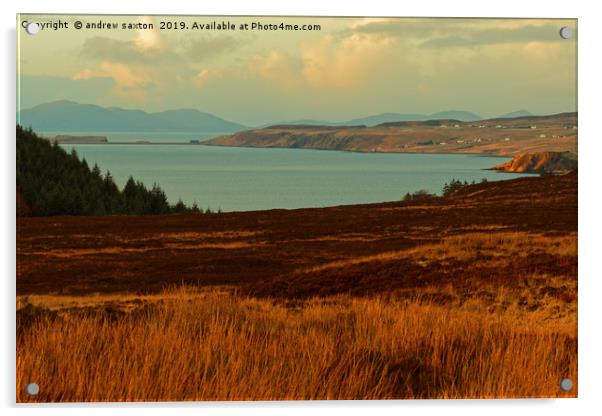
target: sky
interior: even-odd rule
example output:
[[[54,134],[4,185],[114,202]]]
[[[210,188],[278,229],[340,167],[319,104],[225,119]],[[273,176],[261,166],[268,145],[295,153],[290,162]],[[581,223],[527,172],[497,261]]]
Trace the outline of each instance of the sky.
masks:
[[[153,112],[181,108],[192,108],[251,126],[290,120],[309,119],[340,121],[387,112],[432,114],[439,111],[464,110],[491,117],[522,109],[541,115],[577,110],[577,61],[576,20],[528,19],[457,19],[284,17],[130,16],[20,15],[18,21],[18,109],[26,109],[42,103],[60,100]],[[262,24],[319,25],[321,30],[292,31],[251,29],[253,22]],[[35,35],[27,35],[22,22],[38,22],[43,28]],[[233,24],[234,31],[200,28],[213,22]],[[118,23],[118,29],[86,29],[85,24],[100,23]],[[571,27],[576,35],[569,39],[560,38],[559,31],[562,26]],[[172,22],[178,29],[161,29],[161,22]],[[68,28],[52,29],[59,22],[68,24]],[[73,28],[76,21],[82,22],[84,29]],[[142,22],[148,29],[136,28]],[[122,29],[122,23],[134,27]]]

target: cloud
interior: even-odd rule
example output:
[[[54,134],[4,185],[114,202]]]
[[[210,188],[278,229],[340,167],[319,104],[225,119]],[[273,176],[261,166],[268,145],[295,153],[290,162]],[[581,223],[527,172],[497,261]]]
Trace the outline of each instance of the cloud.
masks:
[[[165,43],[158,29],[158,26],[153,17],[149,16],[141,16],[138,21],[154,29],[139,29],[136,37],[134,41],[135,46],[141,51],[152,50],[159,50],[164,49]]]
[[[300,88],[337,90],[359,87],[363,84],[370,84],[378,70],[390,56],[391,44],[396,41],[393,37],[375,36],[369,34],[353,33],[348,36],[341,38],[330,34],[310,40],[301,44],[298,51],[293,49],[290,54],[277,49],[270,50],[267,54],[255,55],[248,63],[247,69],[249,73],[272,82],[280,88],[291,89]]]
[[[309,85],[318,88],[348,88],[371,80],[373,76],[372,70],[382,64],[390,52],[390,46],[394,42],[394,38],[383,36],[374,36],[366,34],[355,33],[339,40],[334,36],[328,35],[315,42],[307,43],[301,48],[301,56],[303,63],[303,74]]]
[[[94,37],[86,39],[80,53],[87,59],[100,60],[108,60],[132,63],[159,64],[170,64],[186,65],[198,62],[237,50],[244,43],[231,36],[202,36],[178,42],[171,41],[173,45],[150,30],[148,31],[140,31],[138,36],[130,40],[120,40],[103,37]]]
[[[426,48],[452,48],[527,42],[563,42],[558,33],[560,27],[565,24],[574,24],[574,21],[517,19],[390,19],[383,19],[367,18],[352,23],[342,34],[361,33],[404,39]]]
[[[97,36],[86,39],[80,51],[86,66],[70,77],[75,80],[98,78],[109,78],[115,81],[115,86],[112,90],[113,95],[125,98],[130,97],[138,102],[148,97],[148,87],[153,87],[156,95],[176,87],[191,87],[203,88],[210,80],[222,77],[220,71],[208,67],[200,68],[197,63],[237,49],[243,41],[231,36],[219,36],[201,35],[186,39],[178,36],[164,37],[156,30],[137,30],[136,36],[129,40],[115,39]],[[150,19],[142,17],[140,22],[150,23]]]
[[[157,25],[152,17],[142,16],[138,19],[138,23],[152,24],[153,29],[136,29],[134,38],[127,40],[118,40],[100,36],[96,36],[86,39],[81,50],[81,54],[87,59],[100,60],[107,60],[123,62],[141,62],[151,63],[160,60],[164,61],[172,56],[169,46],[165,40],[157,29]]]
[[[66,81],[47,80],[54,85],[41,90],[53,99],[67,98],[72,100],[147,109],[159,109],[202,105],[206,111],[213,111],[252,123],[266,120],[304,117],[342,119],[363,115],[367,112],[433,112],[444,109],[461,107],[472,111],[495,114],[513,105],[542,113],[574,102],[576,40],[563,41],[557,34],[561,26],[577,26],[575,20],[482,19],[423,19],[373,18],[333,19],[324,18],[321,31],[303,34],[288,32],[275,36],[269,33],[134,30],[125,32],[90,32],[82,38],[65,38],[64,43],[32,44],[30,37],[22,47],[21,74],[62,76]],[[61,51],[63,60],[49,59]],[[31,102],[37,100],[33,92],[25,98]]]
[[[522,27],[510,29],[506,28],[497,28],[470,30],[458,35],[445,35],[428,40],[422,43],[422,47],[440,48],[463,47],[468,47],[482,45],[492,45],[513,43],[542,42],[561,42],[565,41],[558,34],[558,27],[550,25],[531,25]]]
[[[169,51],[159,47],[151,46],[150,41],[141,41],[137,38],[130,40],[119,40],[102,37],[93,37],[85,40],[81,54],[88,60],[107,60],[132,63],[154,63],[167,61],[172,55]]]
[[[151,78],[149,74],[137,72],[124,64],[107,61],[103,61],[98,67],[92,68],[86,68],[73,75],[72,80],[84,80],[94,78],[112,78],[118,86],[127,87],[140,87],[145,86],[151,83]]]
[[[98,66],[85,68],[79,71],[72,76],[72,80],[76,81],[87,80],[91,80],[97,78],[113,80],[113,86],[109,92],[113,95],[130,101],[141,102],[146,101],[148,89],[154,87],[152,74],[148,71],[139,68],[133,69],[125,64],[107,61],[103,61]]]
[[[231,36],[224,35],[222,36],[211,36],[197,37],[184,43],[184,55],[192,61],[196,62],[205,60],[227,52],[232,52],[239,48],[242,44],[241,40],[235,38]]]
[[[275,83],[278,87],[290,90],[302,86],[302,67],[301,62],[284,52],[274,49],[263,55],[256,55],[250,59],[247,65],[247,69],[251,74]]]
[[[215,70],[209,69],[201,69],[193,78],[193,82],[196,87],[201,88],[205,86],[207,82],[213,79],[221,78],[221,73]]]

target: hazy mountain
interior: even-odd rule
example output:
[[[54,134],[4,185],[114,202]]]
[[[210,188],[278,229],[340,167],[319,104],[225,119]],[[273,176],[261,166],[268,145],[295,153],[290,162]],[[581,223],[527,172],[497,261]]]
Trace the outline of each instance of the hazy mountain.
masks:
[[[410,121],[422,121],[438,119],[451,119],[463,121],[472,121],[481,119],[479,115],[466,111],[458,111],[452,110],[432,114],[402,113],[392,113],[390,112],[338,122],[306,119],[274,123],[268,125],[310,125],[333,126],[342,126],[363,125],[371,127],[384,123]]]
[[[534,115],[528,111],[523,109],[524,110],[520,110],[512,112],[500,116],[497,118],[507,118],[526,117],[530,117]]]
[[[334,122],[322,120],[308,119],[299,119],[297,120],[293,120],[269,123],[259,126],[259,128],[269,127],[275,125],[304,125],[335,126],[344,125],[340,122]]]
[[[452,110],[448,111],[445,111],[432,114],[428,117],[431,119],[448,119],[464,121],[470,121],[481,120],[482,117],[474,113],[467,111]]]
[[[351,125],[360,125],[373,126],[384,123],[388,122],[405,121],[421,121],[425,120],[429,118],[429,116],[421,114],[411,114],[389,113],[381,113],[383,114],[374,115],[361,118],[356,118],[342,124]]]
[[[114,107],[105,108],[100,106],[88,104],[81,104],[70,101],[57,101],[49,103],[41,104],[30,109],[22,110],[17,116],[18,123],[24,126],[30,126],[37,131],[84,131],[107,132],[111,131],[170,132],[235,132],[247,128],[240,124],[228,121],[211,114],[192,109],[180,109],[153,113],[149,113],[139,110],[130,110]]]
[[[18,115],[19,124],[29,126],[38,131],[80,132],[84,131],[105,132],[115,131],[190,132],[204,132],[231,133],[247,129],[244,125],[222,119],[214,115],[193,109],[181,109],[150,113],[139,110],[129,110],[116,107],[103,107],[96,105],[78,103],[64,100],[39,105],[22,111]],[[372,127],[383,123],[445,119],[468,121],[482,120],[481,116],[468,111],[450,110],[431,114],[407,113],[384,113],[342,121],[334,121],[303,119],[270,123],[259,127],[274,125],[365,126]],[[507,118],[532,116],[532,114],[524,109],[499,116],[499,118]]]

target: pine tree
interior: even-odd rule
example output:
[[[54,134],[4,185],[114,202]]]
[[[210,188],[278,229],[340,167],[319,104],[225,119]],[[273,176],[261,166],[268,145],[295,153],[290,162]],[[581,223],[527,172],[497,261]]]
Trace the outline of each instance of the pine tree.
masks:
[[[198,205],[194,204],[190,209],[180,200],[175,206],[170,206],[165,192],[156,184],[149,191],[144,185],[130,177],[121,192],[109,170],[104,176],[96,163],[91,170],[86,159],[80,160],[75,148],[68,153],[56,143],[40,138],[30,129],[25,129],[18,125],[16,129],[17,136],[16,157],[17,169],[16,173],[17,187],[20,197],[28,206],[27,212],[33,215],[60,215],[163,214],[171,212],[200,212]]]

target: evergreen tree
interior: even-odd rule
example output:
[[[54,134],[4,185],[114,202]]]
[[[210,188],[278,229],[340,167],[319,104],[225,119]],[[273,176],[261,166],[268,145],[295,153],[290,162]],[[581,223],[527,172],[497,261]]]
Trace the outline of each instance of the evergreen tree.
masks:
[[[190,209],[181,201],[171,207],[165,193],[156,183],[150,190],[130,176],[122,192],[108,170],[104,176],[96,163],[91,170],[85,159],[80,160],[75,148],[68,153],[56,143],[38,137],[31,129],[25,129],[17,125],[16,171],[17,187],[20,198],[27,203],[31,215],[103,215],[126,214],[136,215],[151,214],[164,214],[172,212],[201,212],[195,202]]]

